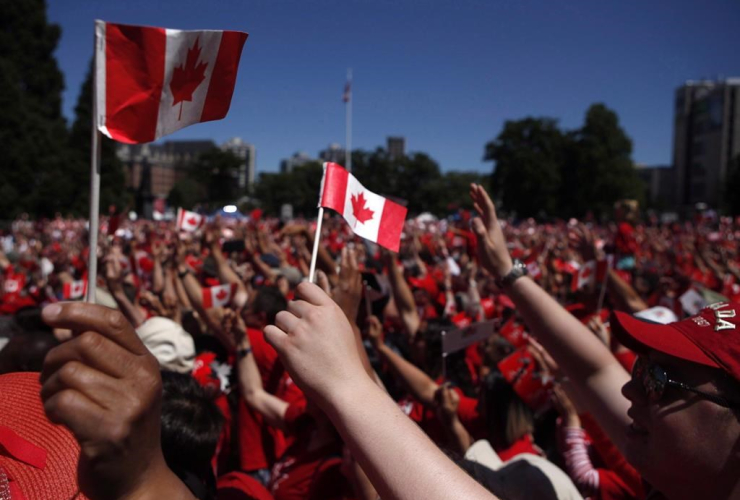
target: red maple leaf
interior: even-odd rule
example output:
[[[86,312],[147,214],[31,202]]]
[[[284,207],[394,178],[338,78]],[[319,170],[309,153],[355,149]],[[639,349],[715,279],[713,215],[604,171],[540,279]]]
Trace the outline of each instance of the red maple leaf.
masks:
[[[190,226],[196,226],[198,222],[197,218],[193,217],[191,217],[185,221]]]
[[[222,289],[216,294],[216,298],[220,301],[223,301],[227,296],[227,292],[223,289]]]
[[[586,267],[582,272],[581,275],[581,279],[586,279],[590,277],[591,273],[591,269],[590,267]]]
[[[374,212],[366,207],[366,201],[364,197],[364,193],[359,193],[359,194],[351,196],[352,211],[356,221],[364,224],[367,221],[372,219]]]
[[[179,103],[181,104],[178,120],[180,120],[182,112],[182,106],[184,101],[192,101],[192,95],[205,78],[205,70],[209,64],[202,62],[198,63],[201,51],[199,44],[199,38],[197,38],[192,48],[188,49],[185,63],[180,66],[175,67],[173,73],[170,83],[170,87],[173,97],[173,106]]]

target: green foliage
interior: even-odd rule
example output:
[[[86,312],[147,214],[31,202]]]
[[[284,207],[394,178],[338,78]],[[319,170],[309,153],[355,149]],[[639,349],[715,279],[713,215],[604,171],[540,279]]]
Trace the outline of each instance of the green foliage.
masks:
[[[496,139],[486,144],[484,159],[494,161],[496,166],[492,178],[494,196],[500,200],[502,208],[524,217],[534,216],[543,213],[553,213],[557,208],[559,186],[566,140],[564,134],[558,129],[556,120],[527,118],[522,120],[506,122],[503,130]]]
[[[93,82],[92,75],[93,66],[91,62],[85,81],[84,80],[75,108],[75,120],[71,128],[69,136],[69,147],[75,160],[68,165],[66,174],[75,180],[75,184],[71,190],[61,191],[59,195],[73,212],[79,214],[87,215],[89,208],[89,185],[91,154],[92,111]],[[115,153],[116,144],[113,140],[101,135],[101,161],[100,165],[101,179],[100,204],[102,213],[107,213],[107,206],[116,205],[119,209],[123,209],[129,204],[131,196],[125,189],[124,166]]]
[[[617,115],[603,104],[594,104],[588,109],[583,127],[573,131],[562,131],[555,120],[547,118],[529,118],[506,122],[503,130],[496,139],[486,144],[484,159],[495,162],[492,191],[505,210],[516,212],[520,216],[551,215],[569,216],[582,216],[590,211],[600,214],[610,214],[615,201],[626,198],[643,200],[644,188],[631,159],[632,143],[620,126]]]
[[[459,172],[450,172],[444,175],[440,171],[439,165],[425,153],[418,153],[392,161],[385,150],[379,148],[372,152],[358,150],[353,152],[353,174],[368,190],[391,199],[407,206],[411,215],[428,212],[442,216],[461,206],[471,207],[468,193],[470,182],[482,182],[483,176],[475,173]],[[296,216],[315,217],[322,173],[322,163],[312,162],[296,168],[290,173],[262,173],[256,188],[256,196],[268,214],[278,215],[283,204],[292,204]]]
[[[34,214],[51,215],[56,211],[67,212],[67,207],[56,196],[56,190],[70,184],[63,174],[71,158],[66,146],[67,136],[66,124],[61,114],[61,92],[64,87],[63,77],[53,56],[61,33],[60,28],[47,22],[45,1],[41,0],[14,1],[0,0],[0,96],[0,187],[0,212],[5,217],[12,217],[25,210]]]
[[[185,177],[177,181],[170,191],[167,199],[167,203],[170,207],[179,208],[191,209],[200,202],[203,201],[204,197],[202,186],[196,181],[189,177]]]
[[[206,201],[214,206],[218,206],[234,202],[239,195],[237,177],[241,162],[239,158],[230,151],[223,151],[217,148],[213,148],[200,154],[196,160],[189,167],[188,178],[203,187],[202,195]],[[180,185],[180,189],[188,189],[188,187]]]

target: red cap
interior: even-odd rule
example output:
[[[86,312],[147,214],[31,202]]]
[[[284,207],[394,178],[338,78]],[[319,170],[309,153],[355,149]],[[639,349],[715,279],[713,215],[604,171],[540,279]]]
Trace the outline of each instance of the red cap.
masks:
[[[650,349],[692,362],[724,370],[736,380],[740,380],[740,321],[740,304],[721,302],[704,308],[696,315],[684,320],[664,325],[642,321],[627,314],[616,312],[611,323],[613,332],[624,345],[638,353],[644,353]]]

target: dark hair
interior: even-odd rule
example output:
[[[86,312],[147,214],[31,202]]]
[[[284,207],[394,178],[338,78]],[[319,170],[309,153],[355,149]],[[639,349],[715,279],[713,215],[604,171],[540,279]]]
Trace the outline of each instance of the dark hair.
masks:
[[[60,344],[53,335],[46,331],[32,330],[34,331],[20,331],[14,334],[2,350],[0,350],[0,374],[16,372],[39,372],[42,370],[45,357],[50,350]]]
[[[224,421],[222,413],[212,400],[208,398],[203,388],[190,375],[166,371],[162,371],[163,392],[161,418],[161,441],[164,457],[168,466],[182,479],[195,477],[215,488],[214,480],[211,468],[211,461],[214,456]]]
[[[483,379],[481,387],[481,396],[479,402],[481,412],[485,418],[488,434],[493,445],[507,448],[525,435],[534,432],[534,417],[532,411],[516,393],[511,385],[499,371],[492,371]]]
[[[267,286],[259,289],[253,304],[253,311],[256,313],[265,313],[267,324],[274,324],[277,313],[287,308],[287,301],[278,288],[274,286]]]

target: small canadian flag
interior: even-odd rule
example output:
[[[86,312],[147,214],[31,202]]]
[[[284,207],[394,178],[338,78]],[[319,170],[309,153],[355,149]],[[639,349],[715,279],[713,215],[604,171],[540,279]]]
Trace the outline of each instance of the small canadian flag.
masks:
[[[201,228],[205,222],[205,217],[197,213],[178,208],[177,221],[177,226],[178,230],[190,232],[194,232]]]
[[[228,305],[234,296],[237,288],[237,284],[227,284],[218,286],[203,288],[202,291],[203,304],[204,308],[222,307]]]
[[[242,32],[209,30],[187,31],[109,23],[97,20],[95,24],[95,96],[98,130],[114,140],[127,143],[142,143],[149,142],[195,123],[222,119],[227,115],[235,85],[239,61],[248,34]]]
[[[603,283],[606,278],[608,272],[613,266],[613,255],[607,255],[605,259],[597,261],[592,260],[583,265],[574,276],[570,286],[573,292],[587,286],[591,286],[596,283]]]
[[[407,212],[406,208],[364,188],[356,178],[347,172],[346,168],[334,163],[324,163],[324,171],[321,187],[321,197],[318,206],[330,208],[340,213],[351,227],[355,234],[372,241],[390,250],[398,252],[400,245],[401,235]]]
[[[68,300],[74,300],[82,298],[86,293],[88,284],[87,280],[79,280],[75,281],[64,283],[63,288],[63,299]]]

